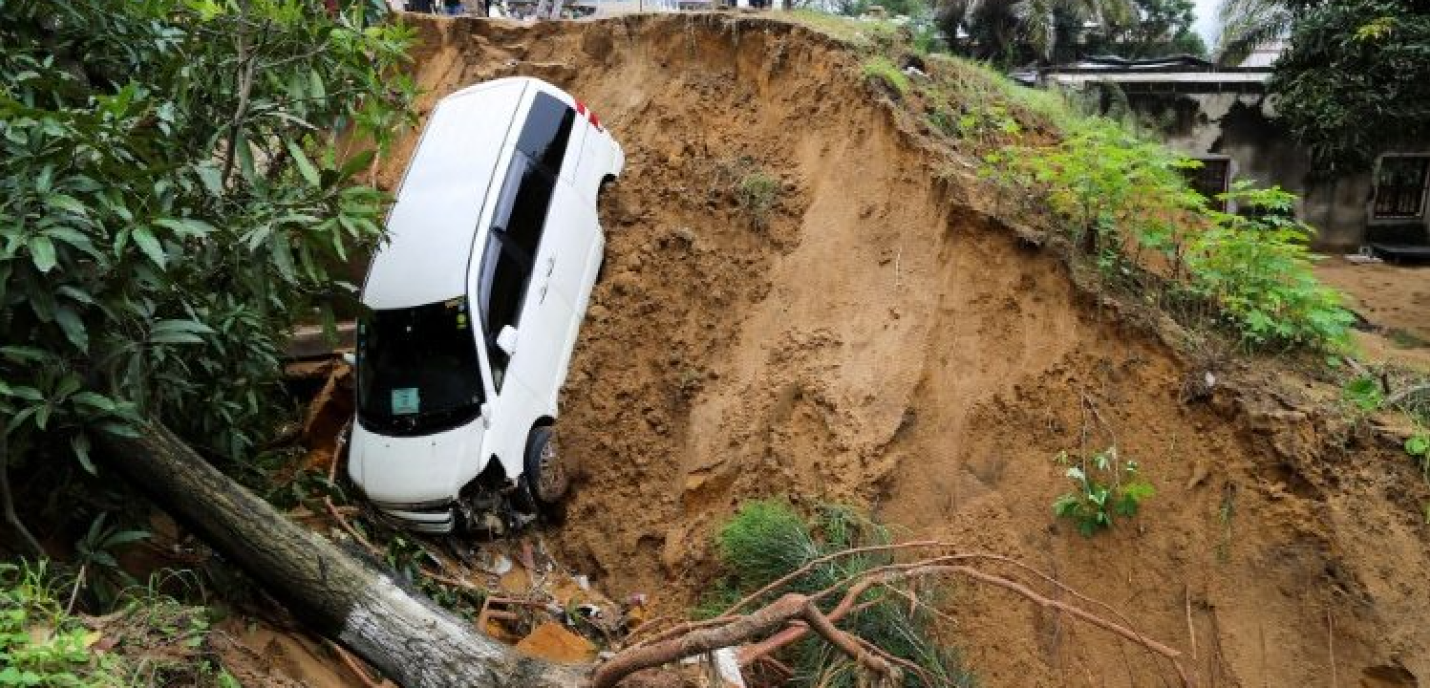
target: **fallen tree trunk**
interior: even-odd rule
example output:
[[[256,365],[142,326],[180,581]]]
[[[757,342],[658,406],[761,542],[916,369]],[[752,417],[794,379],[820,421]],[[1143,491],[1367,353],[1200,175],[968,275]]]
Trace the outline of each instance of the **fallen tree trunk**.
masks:
[[[528,657],[477,632],[472,625],[441,609],[422,596],[408,593],[377,569],[345,553],[325,539],[292,522],[274,508],[212,467],[165,427],[155,425],[135,439],[100,434],[105,455],[110,464],[150,493],[159,505],[183,521],[221,553],[249,573],[321,634],[342,644],[406,688],[445,688],[471,686],[554,688],[585,684],[590,667],[570,667]]]

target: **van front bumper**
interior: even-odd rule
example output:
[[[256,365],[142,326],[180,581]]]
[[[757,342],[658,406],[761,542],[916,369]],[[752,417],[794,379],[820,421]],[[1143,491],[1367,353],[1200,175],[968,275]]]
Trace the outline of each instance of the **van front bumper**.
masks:
[[[455,524],[455,513],[451,499],[415,504],[401,504],[374,502],[375,506],[401,527],[423,533],[446,534],[453,531]]]

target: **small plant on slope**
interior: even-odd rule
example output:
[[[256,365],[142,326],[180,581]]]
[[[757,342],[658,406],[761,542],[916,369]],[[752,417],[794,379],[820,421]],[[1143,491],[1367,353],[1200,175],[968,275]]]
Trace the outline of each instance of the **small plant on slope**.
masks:
[[[83,688],[108,688],[124,685],[119,659],[115,655],[94,653],[90,649],[100,634],[88,630],[74,617],[67,614],[62,606],[52,578],[47,576],[43,564],[35,568],[5,563],[0,565],[0,686],[49,686]]]
[[[109,513],[102,513],[93,520],[86,534],[75,544],[77,559],[81,563],[78,585],[86,586],[95,596],[103,609],[111,609],[124,588],[135,584],[134,579],[120,567],[116,554],[117,548],[149,538],[151,533],[141,530],[125,530],[113,525],[105,526]]]
[[[1375,378],[1368,375],[1364,375],[1353,379],[1342,388],[1342,396],[1357,412],[1368,413],[1378,410],[1384,404],[1384,395],[1380,385]]]
[[[757,227],[763,227],[768,224],[769,216],[777,202],[780,189],[780,182],[762,170],[756,169],[743,176],[736,186],[735,193],[738,204],[750,217]]]
[[[1143,501],[1155,494],[1153,486],[1140,476],[1138,464],[1131,460],[1122,461],[1115,446],[1072,465],[1071,457],[1065,452],[1059,453],[1055,460],[1061,465],[1070,465],[1065,475],[1074,482],[1075,489],[1060,496],[1053,504],[1052,508],[1057,517],[1075,521],[1080,533],[1088,537],[1111,527],[1116,517],[1131,517],[1137,514]]]

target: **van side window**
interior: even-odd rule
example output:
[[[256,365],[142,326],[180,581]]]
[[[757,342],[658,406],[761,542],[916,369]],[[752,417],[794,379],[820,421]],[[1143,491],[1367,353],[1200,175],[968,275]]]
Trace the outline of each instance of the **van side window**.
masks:
[[[554,188],[554,179],[543,170],[521,155],[515,155],[512,160],[493,219],[493,230],[502,233],[506,238],[509,246],[520,251],[527,262],[533,261],[539,247],[547,213]]]
[[[524,294],[530,274],[530,265],[521,265],[515,254],[503,249],[503,241],[499,233],[493,232],[489,236],[480,267],[479,300],[480,315],[483,325],[483,332],[495,388],[500,392],[509,358],[496,344],[497,334],[507,325],[517,328]]]
[[[506,325],[519,329],[522,310],[545,226],[546,218],[574,119],[574,110],[546,93],[538,93],[521,133],[493,212],[491,226],[481,263],[478,289],[480,314],[494,385],[500,391],[510,357],[496,345],[497,336]]]
[[[566,151],[575,116],[574,110],[556,98],[544,92],[538,92],[517,143],[517,149],[525,154],[533,161],[541,165],[554,175],[559,175]]]

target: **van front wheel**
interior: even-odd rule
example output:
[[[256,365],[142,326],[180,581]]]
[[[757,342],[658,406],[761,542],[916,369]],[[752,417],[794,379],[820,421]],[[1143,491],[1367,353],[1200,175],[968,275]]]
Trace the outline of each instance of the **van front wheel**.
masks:
[[[569,477],[560,457],[557,439],[553,426],[540,426],[533,429],[528,442],[524,468],[527,487],[537,506],[543,510],[549,510],[561,501],[569,489]]]

